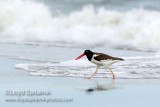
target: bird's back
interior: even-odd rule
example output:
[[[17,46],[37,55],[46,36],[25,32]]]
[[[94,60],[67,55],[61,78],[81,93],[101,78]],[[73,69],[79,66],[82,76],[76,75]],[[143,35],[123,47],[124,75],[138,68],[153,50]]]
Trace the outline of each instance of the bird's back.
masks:
[[[102,60],[124,60],[124,59],[116,57],[113,57],[106,54],[94,52],[94,54],[98,55],[94,58],[99,61]]]

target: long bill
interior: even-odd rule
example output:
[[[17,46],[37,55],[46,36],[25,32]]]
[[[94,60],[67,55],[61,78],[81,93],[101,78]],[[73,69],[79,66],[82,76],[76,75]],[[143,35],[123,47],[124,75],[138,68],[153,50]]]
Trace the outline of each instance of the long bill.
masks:
[[[75,60],[77,60],[84,56],[85,54],[84,52],[83,54],[76,58]]]

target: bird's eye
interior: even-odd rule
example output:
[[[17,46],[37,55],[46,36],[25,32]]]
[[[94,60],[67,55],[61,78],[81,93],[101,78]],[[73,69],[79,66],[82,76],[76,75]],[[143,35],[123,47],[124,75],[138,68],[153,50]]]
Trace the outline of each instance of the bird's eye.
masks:
[[[88,52],[87,50],[86,52]]]

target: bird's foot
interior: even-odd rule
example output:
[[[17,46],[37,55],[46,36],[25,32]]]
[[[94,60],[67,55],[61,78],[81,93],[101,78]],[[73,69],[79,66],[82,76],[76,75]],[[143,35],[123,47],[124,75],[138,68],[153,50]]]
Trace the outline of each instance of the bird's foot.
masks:
[[[115,75],[113,75],[113,81],[115,79]]]
[[[91,77],[87,77],[89,78],[83,78],[86,79],[91,79]]]

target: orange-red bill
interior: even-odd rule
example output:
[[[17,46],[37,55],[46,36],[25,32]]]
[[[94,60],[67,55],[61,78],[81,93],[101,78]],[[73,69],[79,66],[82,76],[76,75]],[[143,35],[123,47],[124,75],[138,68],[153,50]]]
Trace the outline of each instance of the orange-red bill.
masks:
[[[75,60],[77,60],[84,56],[85,54],[84,52],[83,54],[76,58]]]

